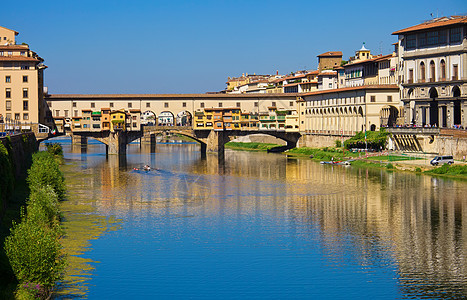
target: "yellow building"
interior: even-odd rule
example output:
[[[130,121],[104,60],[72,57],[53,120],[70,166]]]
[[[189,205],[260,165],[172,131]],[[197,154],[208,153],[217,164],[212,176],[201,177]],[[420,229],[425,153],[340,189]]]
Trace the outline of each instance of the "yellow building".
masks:
[[[126,130],[126,121],[127,113],[122,109],[123,110],[118,110],[110,112],[110,131],[125,130]]]
[[[17,45],[15,39],[18,34],[18,32],[0,26],[0,123],[6,122],[12,120],[23,123],[41,123],[50,126],[53,124],[53,117],[48,111],[46,103],[44,102],[43,87],[43,71],[46,67],[43,63],[43,59],[34,52],[30,50],[28,44]],[[24,126],[29,128],[29,124]]]

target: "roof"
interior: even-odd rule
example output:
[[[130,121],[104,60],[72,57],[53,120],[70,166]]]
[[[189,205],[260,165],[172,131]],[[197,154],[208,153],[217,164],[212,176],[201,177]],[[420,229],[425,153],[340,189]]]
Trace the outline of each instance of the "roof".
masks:
[[[50,94],[46,96],[46,100],[60,100],[64,99],[71,100],[73,99],[86,100],[119,100],[123,99],[126,100],[130,99],[139,100],[158,100],[187,99],[192,100],[215,99],[238,99],[245,98],[249,99],[254,98],[254,99],[263,98],[275,99],[287,97],[294,97],[298,95],[294,93],[262,93],[260,94]]]
[[[29,50],[29,46],[27,45],[0,45],[0,50]]]
[[[0,61],[27,61],[36,62],[40,62],[40,60],[36,58],[23,56],[0,56]]]
[[[450,17],[443,17],[430,20],[420,24],[403,29],[393,32],[392,35],[397,35],[406,33],[413,32],[430,29],[439,27],[443,27],[448,26],[460,24],[467,24],[467,16],[452,16]]]
[[[322,72],[317,75],[320,76],[333,76],[337,75],[337,72],[335,71],[328,72],[330,71],[326,72]]]
[[[292,84],[287,84],[282,87],[287,87],[296,86],[300,84],[301,83],[290,83]]]
[[[329,51],[327,52],[326,52],[317,56],[318,57],[342,57],[342,52],[340,51]]]
[[[130,109],[131,114],[132,113],[137,113],[142,111],[139,109]]]
[[[301,94],[302,98],[304,96],[321,95],[319,94],[336,93],[349,91],[358,90],[389,90],[387,89],[395,90],[399,90],[399,87],[396,85],[362,85],[364,86],[349,87],[337,89],[323,90],[322,90],[306,93]],[[304,100],[300,100],[298,101],[302,101]]]
[[[314,70],[316,71],[311,71],[304,75],[317,75],[319,72],[319,70]]]

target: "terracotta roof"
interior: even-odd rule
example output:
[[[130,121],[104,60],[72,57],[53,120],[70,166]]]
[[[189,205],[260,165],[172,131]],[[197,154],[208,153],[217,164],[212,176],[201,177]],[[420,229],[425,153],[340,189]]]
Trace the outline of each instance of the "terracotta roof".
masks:
[[[139,109],[130,109],[130,112],[134,113],[141,112],[141,110]]]
[[[316,71],[312,71],[304,75],[317,75],[319,72],[319,70],[314,70]]]
[[[329,51],[327,52],[326,52],[317,56],[318,57],[342,57],[342,52],[340,51]]]
[[[287,87],[296,86],[300,84],[301,83],[290,83],[292,84],[287,84],[282,87]]]
[[[337,75],[337,72],[335,71],[331,71],[333,72],[322,72],[317,75],[319,76],[333,76]]]
[[[0,50],[29,50],[29,46],[27,45],[0,45]]]
[[[32,57],[20,56],[0,56],[0,61],[31,61],[38,62],[41,60]]]
[[[384,90],[390,89],[393,90],[399,90],[399,87],[396,85],[362,85],[364,86],[349,87],[337,89],[323,90],[316,91],[307,93],[302,93],[301,96],[307,96],[324,94],[331,93],[336,93],[348,91],[359,90],[379,90],[377,89]],[[302,101],[304,100],[300,100],[298,101]]]
[[[93,111],[90,109],[82,109],[83,112],[87,111],[86,112],[92,111],[91,112]]]
[[[413,26],[393,32],[392,35],[404,34],[405,33],[412,32],[429,29],[433,28],[449,26],[459,24],[467,24],[467,16],[453,16],[449,17],[445,17],[439,18],[433,20],[427,21],[421,24]]]

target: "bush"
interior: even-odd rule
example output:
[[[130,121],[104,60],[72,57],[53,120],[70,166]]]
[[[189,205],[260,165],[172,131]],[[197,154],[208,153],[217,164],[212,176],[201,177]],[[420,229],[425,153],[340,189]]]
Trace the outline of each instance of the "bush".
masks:
[[[365,140],[365,132],[363,131],[359,132],[353,137],[345,141],[344,145],[346,149],[357,148],[363,148],[367,145],[369,149],[379,150],[380,148],[384,149],[387,141],[387,139],[390,134],[383,128],[381,128],[380,131],[366,131],[366,143]]]
[[[417,167],[415,170],[415,172],[420,173],[421,173],[422,169],[421,171],[421,168]]]
[[[18,224],[14,222],[11,230],[11,234],[5,240],[5,252],[8,257],[13,271],[20,284],[33,284],[45,289],[50,290],[62,276],[65,264],[64,259],[59,241],[60,231],[58,226],[51,227],[34,223],[28,218],[23,216],[22,222]]]
[[[56,143],[48,143],[46,144],[47,152],[55,156],[63,157],[63,149],[61,145],[62,144]]]
[[[342,142],[340,140],[336,140],[335,143],[335,147],[337,148],[342,147]]]
[[[51,186],[46,186],[35,189],[31,192],[27,206],[27,216],[29,221],[36,224],[43,225],[44,223],[49,226],[52,227],[58,224],[60,212],[59,207],[58,197]]]
[[[394,169],[394,168],[393,164],[389,163],[386,165],[387,170],[388,169]]]
[[[39,189],[48,185],[52,187],[54,191],[57,195],[59,200],[63,199],[65,191],[65,186],[63,174],[61,172],[58,164],[50,153],[46,152],[38,152],[33,155],[33,163],[31,167],[28,171],[28,176],[27,181],[31,190]]]

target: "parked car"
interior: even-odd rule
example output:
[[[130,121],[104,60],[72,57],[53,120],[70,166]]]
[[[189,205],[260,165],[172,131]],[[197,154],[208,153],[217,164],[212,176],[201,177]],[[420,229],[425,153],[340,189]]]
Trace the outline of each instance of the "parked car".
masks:
[[[436,166],[441,164],[441,165],[446,163],[450,165],[454,163],[453,156],[436,156],[435,158],[430,161],[431,165]]]

